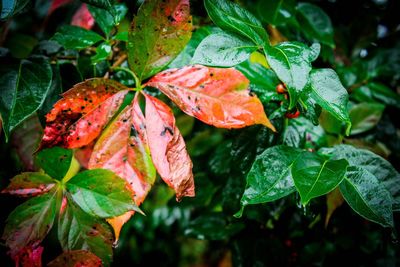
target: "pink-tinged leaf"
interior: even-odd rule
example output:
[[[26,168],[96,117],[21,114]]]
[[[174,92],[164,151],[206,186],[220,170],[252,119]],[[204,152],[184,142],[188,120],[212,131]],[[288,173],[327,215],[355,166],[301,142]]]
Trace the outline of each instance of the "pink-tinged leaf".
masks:
[[[92,143],[77,149],[74,151],[74,155],[77,160],[82,167],[86,169],[90,168],[89,167],[89,161],[92,154],[95,143],[93,141]]]
[[[50,7],[48,11],[48,15],[52,14],[55,10],[62,6],[70,3],[74,1],[72,0],[53,0]]]
[[[194,186],[194,182],[192,170],[192,162],[187,152],[184,140],[175,124],[175,119],[171,110],[166,104],[154,97],[143,93],[146,100],[145,114],[146,126],[146,131],[152,159],[155,166],[162,179],[175,191],[178,202],[183,196],[195,196]]]
[[[42,261],[41,256],[42,258],[43,247],[36,244],[31,246],[23,248],[19,253],[13,256],[12,257],[15,263],[15,267],[41,267],[42,265]]]
[[[89,144],[96,139],[106,125],[118,110],[128,91],[126,87],[109,79],[94,78],[78,84],[68,91],[63,94],[63,98],[58,101],[50,112],[46,116],[46,126],[44,130],[44,135],[39,149],[57,146],[61,146],[65,148],[78,148]]]
[[[46,174],[37,172],[27,172],[20,174],[11,179],[11,181],[7,188],[4,189],[0,192],[23,197],[28,197],[40,195],[45,193],[49,191],[53,188],[55,184],[55,180]]]
[[[258,97],[249,91],[249,80],[240,72],[232,68],[225,69],[217,68],[211,68],[199,65],[189,66],[178,69],[172,69],[159,73],[150,80],[146,85],[158,88],[181,108],[186,113],[208,124],[221,128],[240,128],[256,124],[262,124],[274,131],[275,129],[268,119],[264,111],[263,106]]]
[[[192,19],[190,12],[189,0],[148,0],[143,3],[138,12],[137,16],[134,17],[131,28],[129,32],[128,47],[128,61],[131,68],[137,75],[142,80],[152,76],[162,69],[178,55],[190,39],[192,28]]]
[[[82,4],[78,10],[77,10],[72,19],[71,24],[72,25],[84,28],[88,30],[89,30],[93,27],[95,23],[95,19],[93,17],[90,13],[88,9],[86,4]]]
[[[33,171],[37,169],[34,163],[33,155],[40,141],[43,134],[43,129],[40,123],[37,114],[29,118],[21,123],[13,132],[11,138],[11,142],[17,153],[26,170]]]
[[[150,152],[144,127],[145,123],[144,118],[139,106],[137,97],[135,97],[134,102],[128,106],[114,119],[98,139],[89,162],[89,169],[102,168],[111,170],[119,176],[125,179],[134,195],[134,199],[137,206],[141,204],[147,195],[155,180],[156,172],[150,156]],[[129,213],[107,220],[114,228],[116,237],[118,240],[119,231],[122,226],[133,214],[133,212],[127,212]]]
[[[47,267],[98,267],[102,266],[102,262],[101,259],[94,254],[88,251],[84,250],[74,250],[72,251],[67,251],[60,255],[49,263],[48,263]]]

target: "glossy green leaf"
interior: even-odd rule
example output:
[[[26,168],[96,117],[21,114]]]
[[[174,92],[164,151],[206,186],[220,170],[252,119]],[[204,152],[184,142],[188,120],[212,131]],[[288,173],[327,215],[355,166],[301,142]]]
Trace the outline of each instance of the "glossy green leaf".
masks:
[[[347,109],[348,98],[348,94],[346,90],[341,83],[336,73],[331,69],[314,69],[310,75],[310,83],[309,88],[311,91],[311,97],[324,109],[339,120],[346,122],[346,132],[347,136],[350,133],[351,123]]]
[[[6,244],[10,249],[12,254],[18,253],[22,249],[30,245],[41,242],[45,237],[52,227],[56,214],[57,190],[51,190],[50,192],[30,199],[19,206],[8,216],[2,239],[4,239]]]
[[[55,180],[49,176],[45,174],[37,172],[24,172],[12,178],[9,185],[0,192],[18,196],[30,197],[46,193],[53,188],[55,184]]]
[[[301,26],[301,29],[308,38],[314,41],[318,41],[331,47],[334,48],[335,46],[333,38],[334,33],[331,21],[329,17],[322,9],[317,6],[310,3],[299,3],[297,7],[297,18]]]
[[[337,186],[343,179],[345,175],[348,163],[345,159],[333,160],[325,159],[315,153],[304,151],[294,162],[291,171],[294,183],[300,195],[302,204],[306,205],[311,199],[328,193],[337,187]]]
[[[194,31],[190,40],[185,47],[179,54],[168,66],[169,70],[171,68],[181,68],[187,65],[189,65],[197,47],[202,41],[205,38],[211,34],[221,33],[223,32],[220,28],[209,26],[205,26],[199,28]]]
[[[295,10],[296,0],[269,0],[267,1],[258,1],[257,9],[259,14],[260,18],[267,23],[277,26],[285,24],[289,22],[294,22],[295,20],[296,8]]]
[[[296,42],[286,42],[273,46],[265,46],[264,49],[268,63],[281,81],[285,83],[289,93],[290,99],[289,109],[293,108],[304,89],[308,81],[309,74],[312,68],[311,63],[315,58],[315,52],[307,46],[302,43]]]
[[[263,27],[260,21],[252,14],[248,11],[237,4],[226,0],[205,0],[204,3],[208,14],[214,23],[216,25],[224,30],[230,31],[252,40],[256,45],[261,46],[268,43],[268,36],[266,31]]]
[[[109,266],[112,259],[113,250],[112,252],[113,236],[110,226],[103,221],[86,213],[74,203],[70,197],[64,199],[58,223],[58,238],[64,251],[77,250],[87,250],[93,253],[102,259],[104,266]]]
[[[127,7],[123,4],[118,4],[114,6],[115,12],[115,16],[108,11],[104,9],[89,5],[88,4],[88,8],[91,14],[94,18],[96,22],[107,38],[110,34],[112,30],[125,16],[127,12]]]
[[[393,210],[400,211],[400,175],[392,165],[387,161],[381,157],[367,150],[359,149],[349,145],[340,145],[333,148],[334,149],[324,150],[329,152],[333,155],[333,159],[345,159],[349,162],[350,166],[354,166],[362,169],[376,178],[376,180],[380,183],[391,193],[393,200]]]
[[[340,185],[340,190],[344,198],[354,211],[363,217],[369,220],[380,224],[385,227],[393,227],[392,197],[391,196],[382,183],[380,183],[376,176],[375,176],[362,167],[350,166],[347,171],[345,179]]]
[[[282,143],[288,146],[294,147],[305,148],[313,148],[317,147],[318,148],[326,145],[326,136],[324,130],[320,125],[316,126],[308,119],[302,116],[301,117],[294,119],[289,120],[288,124],[282,136]]]
[[[86,212],[94,216],[105,218],[118,216],[130,210],[140,211],[133,201],[131,192],[128,188],[125,180],[119,177],[109,170],[101,169],[95,169],[82,172],[78,174],[69,180],[66,187],[75,202]]]
[[[383,84],[374,82],[372,82],[355,89],[350,96],[360,102],[369,102],[371,103],[376,102],[395,107],[400,108],[400,95],[395,92]]]
[[[291,169],[293,164],[300,155],[302,154],[300,149],[286,146],[275,146],[265,150],[265,151],[256,158],[247,176],[247,183],[245,191],[241,199],[241,204],[243,207],[247,205],[263,203],[273,201],[289,195],[295,191],[295,186],[292,178]],[[236,215],[238,216],[242,216],[243,209]]]
[[[80,27],[68,25],[63,25],[65,26],[60,27],[53,37],[50,39],[57,42],[61,45],[66,49],[83,49],[91,46],[104,39],[98,34],[94,32]]]
[[[30,60],[21,60],[19,64],[2,64],[0,67],[0,112],[3,122],[3,128],[7,141],[11,131],[16,127],[16,126],[29,117],[40,108],[44,101],[51,85],[52,75],[52,70],[48,61],[42,58],[34,58]]]
[[[190,39],[192,27],[192,19],[188,0],[169,0],[165,1],[157,0],[150,0],[144,2],[139,9],[138,14],[134,17],[131,28],[129,32],[128,49],[128,60],[130,68],[135,72],[138,77],[142,80],[152,76],[160,71],[170,63],[183,49]]]
[[[283,95],[278,95],[276,92],[276,87],[279,83],[279,80],[274,72],[270,69],[268,69],[259,63],[251,62],[251,60],[247,60],[238,65],[235,66],[235,68],[245,75],[249,79],[250,83],[250,90],[256,94],[263,104],[267,104],[270,100],[274,100],[283,101]]]
[[[110,44],[103,42],[105,43],[101,43],[96,49],[96,54],[93,56],[91,58],[92,63],[95,64],[101,61],[105,60],[110,57],[110,56],[112,52],[112,48]]]
[[[102,262],[100,258],[99,258],[94,254],[88,251],[84,250],[74,250],[72,251],[67,251],[63,253],[53,260],[47,264],[47,267],[76,267],[80,266],[91,267],[100,267],[102,266]]]
[[[29,3],[29,0],[4,0],[0,1],[0,12],[1,10],[0,16],[0,20],[4,20],[9,18],[23,10],[25,6]]]
[[[208,36],[204,39],[197,48],[192,59],[191,64],[198,64],[210,66],[229,67],[234,66],[248,59],[251,53],[254,52],[257,48],[252,42],[244,40],[232,34],[223,33],[213,34]]]
[[[351,131],[351,135],[353,135],[365,132],[375,127],[381,119],[385,106],[381,104],[375,103],[361,103],[354,106],[350,109],[349,114],[352,125]]]
[[[59,147],[52,147],[54,148],[45,149],[41,150],[36,156],[36,163],[39,167],[43,169],[45,173],[46,173],[53,178],[60,180],[65,176],[69,169],[71,164],[73,155],[73,151]]]

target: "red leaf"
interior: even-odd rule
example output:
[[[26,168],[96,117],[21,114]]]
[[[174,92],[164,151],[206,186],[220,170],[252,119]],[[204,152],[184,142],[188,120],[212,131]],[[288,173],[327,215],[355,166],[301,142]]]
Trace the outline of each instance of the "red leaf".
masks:
[[[184,141],[178,129],[175,124],[175,118],[170,108],[165,104],[156,98],[143,93],[146,100],[145,114],[146,126],[146,131],[152,159],[155,166],[162,179],[171,187],[175,190],[177,201],[186,196],[194,196],[194,181],[192,171],[192,162],[187,152]]]
[[[92,16],[88,9],[86,4],[82,4],[78,10],[77,10],[72,19],[71,24],[72,25],[78,26],[86,29],[89,30],[93,27],[95,23],[95,19]]]
[[[36,244],[29,247],[27,247],[18,252],[18,254],[12,256],[12,257],[15,262],[15,266],[18,267],[40,267],[42,266],[42,262],[41,258],[43,250],[43,247]]]
[[[120,105],[123,101],[125,96],[128,91],[126,87],[109,79],[94,78],[78,84],[68,91],[63,94],[63,98],[56,103],[51,111],[46,116],[46,126],[44,130],[44,135],[39,149],[56,146],[61,146],[67,148],[77,148],[87,145],[97,138],[105,126],[118,110]]]
[[[86,169],[87,169],[90,167],[88,166],[91,155],[93,151],[94,146],[94,142],[91,142],[91,143],[87,145],[82,147],[75,150],[74,155],[77,160],[82,167]]]
[[[55,185],[54,180],[49,176],[45,174],[37,172],[26,172],[18,175],[13,178],[7,188],[6,188],[0,192],[5,193],[18,196],[29,197],[36,196],[48,192]]]
[[[89,169],[102,168],[111,170],[127,181],[134,195],[135,204],[139,206],[144,200],[152,186],[155,180],[156,174],[151,158],[145,130],[144,131],[145,123],[144,118],[139,106],[137,95],[132,105],[126,107],[110,124],[102,134],[96,143],[91,157],[89,163]],[[114,229],[117,240],[118,238],[120,229],[125,222],[133,215],[133,211],[128,213],[108,220]]]
[[[172,69],[159,73],[150,80],[146,85],[158,88],[180,107],[188,115],[193,116],[206,123],[221,128],[240,128],[255,124],[262,124],[275,131],[274,127],[270,122],[265,114],[262,104],[258,98],[248,90],[249,83],[248,79],[240,72],[232,68],[227,69],[211,68],[199,65],[184,67],[180,69]]]
[[[101,259],[94,254],[88,251],[84,250],[74,250],[72,251],[67,251],[60,255],[49,263],[48,263],[47,267],[98,267],[102,266],[102,262]]]
[[[59,8],[59,7],[70,3],[74,1],[72,0],[53,0],[50,7],[48,11],[48,15],[49,15],[55,10]]]

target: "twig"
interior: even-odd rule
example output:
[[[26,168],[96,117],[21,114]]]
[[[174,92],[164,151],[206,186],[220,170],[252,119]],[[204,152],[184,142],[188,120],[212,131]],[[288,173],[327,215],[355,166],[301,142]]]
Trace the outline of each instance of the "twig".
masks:
[[[124,54],[118,58],[113,64],[111,67],[111,69],[113,69],[121,65],[127,58],[127,54]]]

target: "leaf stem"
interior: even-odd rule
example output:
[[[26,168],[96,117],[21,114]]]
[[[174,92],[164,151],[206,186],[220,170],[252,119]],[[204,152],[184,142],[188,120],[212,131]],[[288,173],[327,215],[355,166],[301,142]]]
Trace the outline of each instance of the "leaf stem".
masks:
[[[141,89],[141,84],[139,79],[136,74],[129,69],[122,67],[115,67],[111,69],[114,70],[119,70],[124,71],[128,73],[134,78],[136,89],[136,91],[140,91],[142,88]]]

